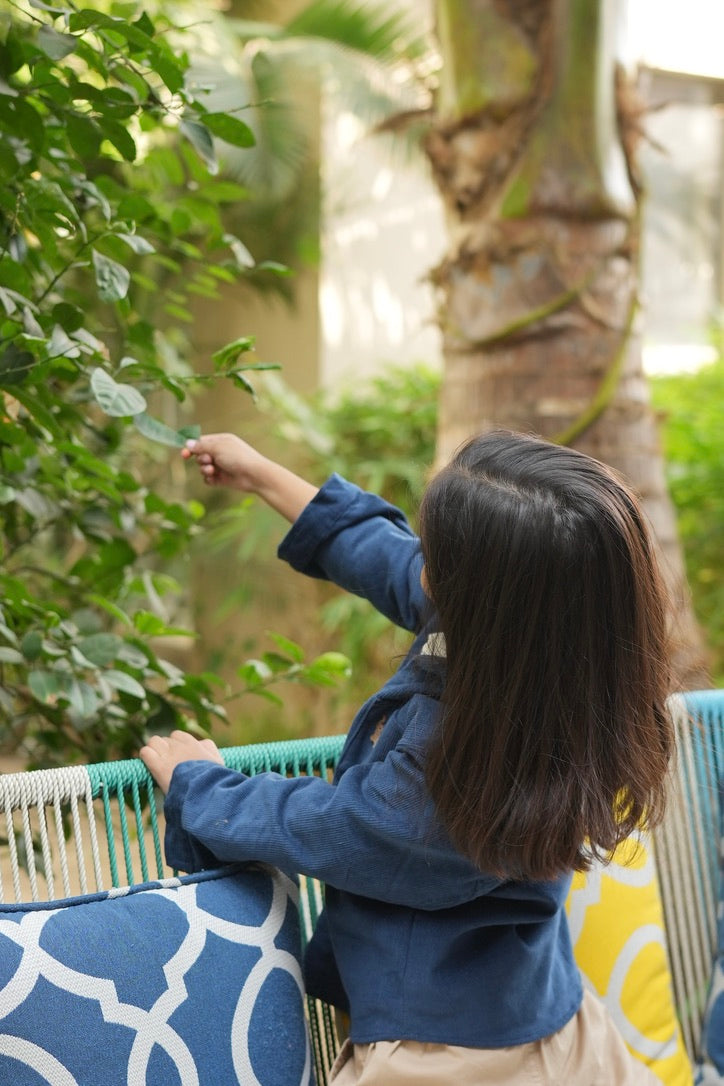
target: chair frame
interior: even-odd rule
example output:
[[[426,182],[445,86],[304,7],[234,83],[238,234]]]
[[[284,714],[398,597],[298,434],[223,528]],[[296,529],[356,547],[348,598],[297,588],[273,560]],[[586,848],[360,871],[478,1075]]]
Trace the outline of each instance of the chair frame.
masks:
[[[83,766],[0,775],[0,811],[4,817],[5,843],[0,846],[0,901],[49,900],[162,878],[172,873],[164,863],[159,795],[143,763],[134,759]],[[671,775],[671,796],[666,819],[655,835],[655,851],[675,1000],[685,1046],[693,1063],[700,1054],[702,1020],[710,972],[717,948],[717,910],[719,898],[719,844],[722,813],[720,783],[724,774],[724,690],[680,694],[670,701],[677,732],[678,756]],[[339,735],[224,748],[221,753],[226,766],[249,775],[270,771],[292,776],[315,774],[332,778],[346,736]],[[326,1086],[338,1044],[333,1011],[319,1001],[308,999],[308,1014],[318,1086]],[[322,889],[313,879],[301,879],[300,909],[304,942],[310,937],[322,907]]]

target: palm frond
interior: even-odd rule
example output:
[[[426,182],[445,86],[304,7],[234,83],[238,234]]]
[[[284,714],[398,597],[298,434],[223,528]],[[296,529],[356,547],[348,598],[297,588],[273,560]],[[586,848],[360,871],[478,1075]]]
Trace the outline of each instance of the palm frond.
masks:
[[[318,91],[336,109],[356,116],[362,132],[395,132],[390,148],[407,158],[419,149],[419,133],[401,132],[394,117],[423,117],[431,99],[428,77],[431,48],[410,16],[388,3],[353,0],[314,0],[283,26],[251,18],[206,16],[203,44],[192,63],[198,84],[207,87],[204,101],[209,109],[237,113],[253,130],[256,146],[242,149],[226,145],[219,149],[226,173],[243,183],[251,197],[232,212],[258,260],[271,242],[287,241],[294,250],[309,250],[318,211]],[[295,229],[294,214],[300,215],[299,230]]]
[[[411,17],[406,12],[391,10],[391,3],[355,3],[348,0],[313,0],[284,27],[284,37],[314,37],[330,41],[385,63],[419,59],[429,53],[429,42],[419,32]]]
[[[267,53],[262,44],[258,43],[233,57],[233,64],[228,59],[224,70],[218,67],[213,57],[195,60],[194,70],[199,81],[214,84],[205,101],[209,108],[235,113],[249,125],[255,137],[255,146],[243,149],[225,146],[222,156],[227,171],[240,180],[256,195],[266,200],[284,200],[296,184],[299,172],[308,154],[309,126],[302,103],[294,97],[294,76],[279,59]]]

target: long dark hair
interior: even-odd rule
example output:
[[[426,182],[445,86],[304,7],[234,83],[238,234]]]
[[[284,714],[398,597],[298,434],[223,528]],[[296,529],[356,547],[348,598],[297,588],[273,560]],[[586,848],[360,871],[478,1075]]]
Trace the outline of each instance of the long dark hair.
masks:
[[[484,871],[506,878],[549,879],[569,869],[587,870],[593,856],[606,856],[637,827],[656,824],[663,812],[666,774],[673,747],[673,729],[665,706],[668,672],[665,598],[649,534],[637,498],[613,470],[584,454],[525,435],[497,431],[469,440],[428,486],[420,510],[421,537],[427,582],[446,642],[447,668],[441,722],[427,759],[427,781],[440,818],[455,845]]]

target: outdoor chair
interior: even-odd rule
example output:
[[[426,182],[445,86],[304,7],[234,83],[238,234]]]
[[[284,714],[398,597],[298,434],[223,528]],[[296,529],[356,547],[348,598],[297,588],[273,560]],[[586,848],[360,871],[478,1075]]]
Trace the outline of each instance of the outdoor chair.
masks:
[[[208,1085],[240,1081],[245,1086],[325,1086],[338,1045],[334,1014],[328,1006],[302,996],[298,966],[300,945],[310,936],[322,905],[322,890],[313,880],[301,879],[300,893],[289,879],[258,864],[177,879],[163,862],[161,797],[140,760],[0,775],[0,1080],[24,1085],[44,1081],[87,1086],[79,1073],[66,1072],[63,1053],[81,1047],[89,1067],[105,1057],[106,1034],[93,1032],[100,1026],[111,1031],[109,1052],[118,1040],[126,1063],[108,1083]],[[720,884],[720,783],[724,769],[724,690],[682,694],[671,700],[679,744],[668,814],[653,843],[673,997],[678,1023],[678,1058],[670,1046],[658,1070],[667,1086],[685,1086],[702,1051],[707,994],[718,949],[717,918]],[[270,770],[285,775],[319,774],[331,777],[344,741],[344,735],[235,747],[221,751],[226,765],[249,774]],[[213,1063],[221,1029],[244,1035],[225,1073]],[[81,1000],[82,1014],[66,1007],[58,988]],[[58,1041],[54,1053],[44,1051],[46,1034]],[[22,954],[31,961],[30,972],[17,969]],[[164,943],[178,929],[180,949]],[[189,1033],[180,1024],[188,998]]]

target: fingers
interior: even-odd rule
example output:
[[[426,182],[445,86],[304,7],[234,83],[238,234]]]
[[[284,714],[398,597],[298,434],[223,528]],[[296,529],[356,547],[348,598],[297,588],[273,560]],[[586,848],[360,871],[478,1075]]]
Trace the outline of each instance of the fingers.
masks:
[[[221,472],[214,460],[212,452],[205,449],[201,443],[203,439],[197,440],[189,439],[182,451],[181,455],[185,459],[195,458],[197,466],[204,481],[209,484],[213,484],[219,480]]]
[[[202,739],[199,744],[203,749],[209,760],[217,761],[219,764],[223,764],[223,759],[220,751],[215,742],[210,739]]]
[[[166,737],[153,736],[139,752],[139,756],[165,796],[168,790],[174,766],[169,756],[169,744]]]
[[[182,762],[195,760],[212,761],[223,765],[223,759],[215,743],[209,739],[199,740],[188,732],[177,730],[166,736],[153,735],[139,751],[139,756],[164,793],[168,791],[173,771],[177,765]]]

